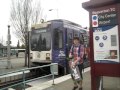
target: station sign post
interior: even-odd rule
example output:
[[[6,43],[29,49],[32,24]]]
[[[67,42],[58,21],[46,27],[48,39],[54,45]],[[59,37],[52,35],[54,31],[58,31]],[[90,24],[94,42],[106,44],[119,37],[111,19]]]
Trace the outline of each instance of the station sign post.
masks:
[[[119,77],[120,77],[120,8],[120,1],[118,0],[93,0],[86,2],[82,4],[83,8],[84,8],[89,11],[90,29],[90,54],[91,72],[91,90],[102,90],[102,83],[101,85],[102,80],[102,76]]]

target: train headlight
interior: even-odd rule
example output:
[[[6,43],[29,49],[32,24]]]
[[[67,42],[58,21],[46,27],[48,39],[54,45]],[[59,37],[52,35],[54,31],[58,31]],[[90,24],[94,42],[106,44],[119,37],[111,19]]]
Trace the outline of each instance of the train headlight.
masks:
[[[46,53],[46,60],[50,60],[50,53]]]

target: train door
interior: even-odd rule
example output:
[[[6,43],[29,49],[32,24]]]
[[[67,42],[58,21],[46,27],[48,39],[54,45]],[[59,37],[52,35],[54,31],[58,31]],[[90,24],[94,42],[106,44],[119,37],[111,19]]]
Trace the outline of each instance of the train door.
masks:
[[[67,37],[66,42],[66,47],[67,49],[66,56],[68,56],[69,51],[73,43],[73,41],[74,31],[71,29],[67,28],[66,31],[66,39]],[[67,54],[67,52],[68,52],[68,53]]]
[[[53,37],[52,35],[53,39],[52,44],[53,42],[52,49],[52,62],[54,63],[58,63],[60,68],[64,69],[66,65],[65,64],[65,56],[66,58],[64,47],[64,35],[65,37],[64,32],[65,34],[64,28],[60,27],[56,27],[58,28],[54,28],[53,31]],[[65,70],[61,70],[63,71]],[[64,72],[60,72],[62,73]]]
[[[73,43],[73,41],[74,31],[72,29],[66,28],[66,36],[65,34],[66,38],[66,44],[65,51],[66,49],[65,53],[66,51],[66,58],[70,57],[69,56],[69,52],[71,47]],[[66,60],[66,73],[67,73],[71,72],[69,70],[69,63],[67,59]]]
[[[69,51],[72,44],[73,34],[74,36],[73,31],[74,30],[67,28],[62,28],[58,27],[60,28],[55,28],[53,31],[53,50],[52,48],[53,52],[52,50],[53,54],[52,52],[53,58],[53,62],[57,63],[61,66],[60,67],[64,68],[64,70],[61,70],[65,72],[61,72],[65,74],[69,72],[67,72],[68,70],[68,61],[66,59],[68,56]]]

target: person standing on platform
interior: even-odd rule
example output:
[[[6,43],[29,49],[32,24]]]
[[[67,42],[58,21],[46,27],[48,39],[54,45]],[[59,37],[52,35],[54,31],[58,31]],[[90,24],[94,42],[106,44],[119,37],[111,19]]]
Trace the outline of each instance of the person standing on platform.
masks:
[[[73,41],[73,45],[71,47],[69,55],[69,58],[73,58],[73,63],[69,65],[71,66],[69,67],[78,66],[79,74],[80,72],[80,77],[81,77],[79,81],[76,81],[72,74],[71,75],[72,79],[74,83],[74,86],[72,90],[77,90],[75,89],[79,88],[79,90],[82,90],[82,84],[83,78],[82,71],[84,67],[83,65],[83,61],[84,49],[84,45],[81,44],[79,38],[80,37],[74,37]]]

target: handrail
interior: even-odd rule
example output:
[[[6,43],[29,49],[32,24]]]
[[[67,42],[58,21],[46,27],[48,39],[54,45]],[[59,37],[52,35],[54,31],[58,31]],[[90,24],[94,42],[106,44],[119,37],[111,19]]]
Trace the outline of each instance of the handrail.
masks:
[[[53,86],[54,84],[54,75],[55,75],[54,71],[50,72],[52,73],[50,74],[36,78],[29,80],[25,80],[25,71],[35,69],[46,67],[50,66],[59,65],[57,63],[53,63],[51,64],[40,66],[29,68],[18,70],[10,72],[4,73],[5,74],[0,74],[0,76],[6,75],[19,72],[23,72],[23,78],[22,76],[23,81],[19,83],[13,85],[7,86],[9,87],[1,88],[0,90],[4,90],[9,88],[12,87],[22,84],[23,84],[24,88],[22,89],[25,90],[25,84],[29,82],[37,80],[43,78],[47,77],[52,75],[53,79],[52,77],[53,81]]]
[[[54,65],[58,64],[57,63],[53,63],[51,64],[40,66],[29,68],[22,69],[14,71],[1,74],[0,75],[1,76],[14,73],[24,71],[35,69],[40,68],[46,67]]]

